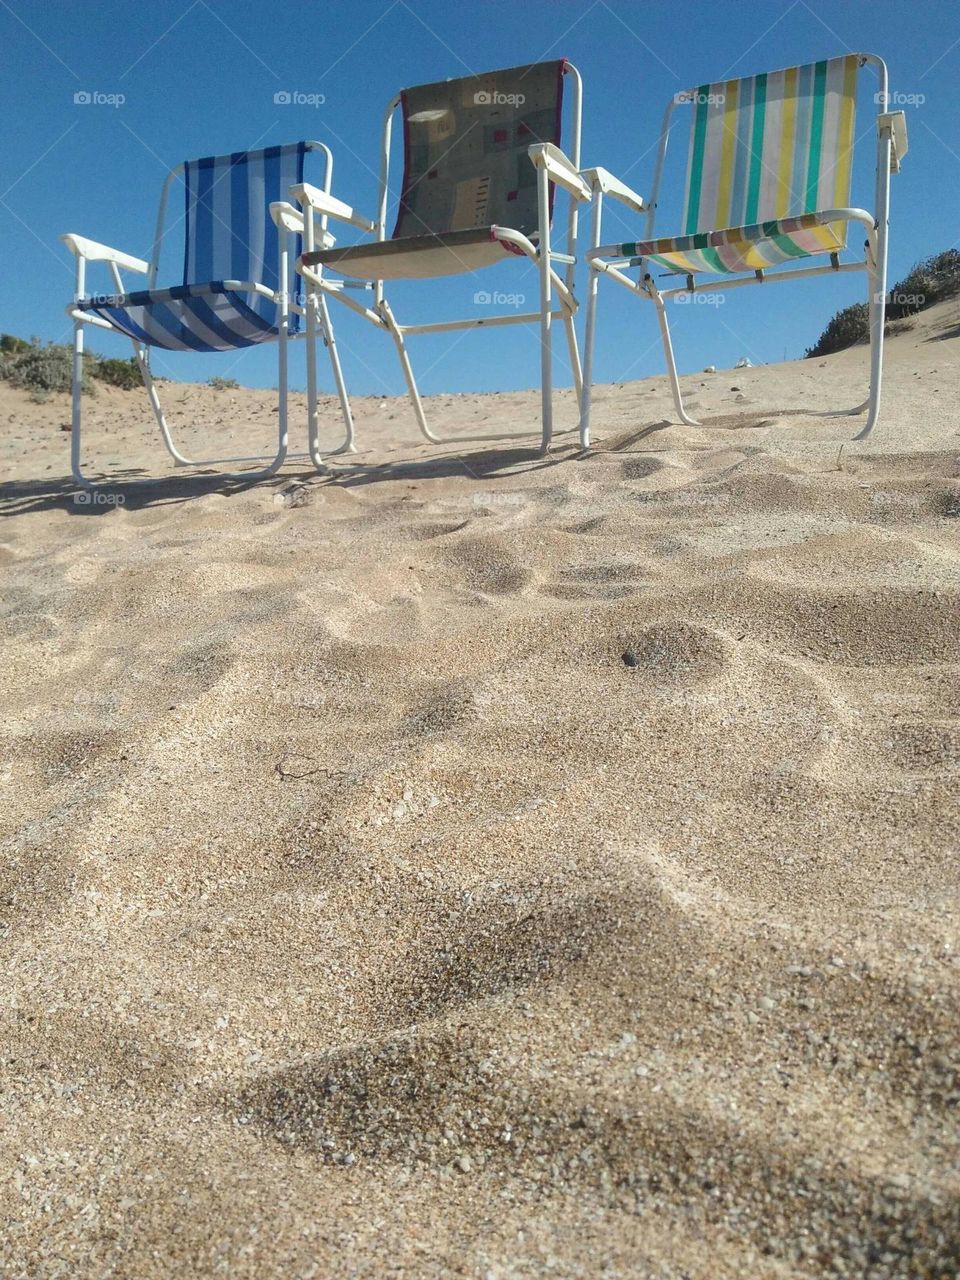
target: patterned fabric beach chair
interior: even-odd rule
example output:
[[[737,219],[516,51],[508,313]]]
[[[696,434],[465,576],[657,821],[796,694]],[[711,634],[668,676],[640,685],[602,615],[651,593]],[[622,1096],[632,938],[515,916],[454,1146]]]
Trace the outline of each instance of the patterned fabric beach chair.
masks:
[[[853,54],[775,72],[705,85],[676,94],[665,113],[651,195],[646,201],[602,168],[585,171],[595,196],[590,262],[581,440],[589,444],[589,407],[599,278],[602,273],[656,304],[676,408],[682,422],[698,426],[683,406],[663,299],[691,293],[704,286],[696,277],[710,275],[709,291],[831,272],[866,270],[869,283],[871,374],[869,399],[851,412],[869,412],[859,438],[866,437],[877,419],[880,397],[890,172],[896,172],[907,148],[904,113],[885,111],[889,98],[886,66],[874,55]],[[860,69],[869,63],[878,75],[876,212],[850,206],[857,87]],[[692,106],[684,211],[679,236],[654,237],[653,228],[673,111],[683,103]],[[607,195],[647,215],[644,239],[601,247],[602,203]],[[841,263],[850,222],[859,223],[866,234],[864,261]],[[652,273],[658,268],[683,282],[675,288],[659,289]],[[626,267],[639,267],[639,281],[626,274]],[[828,254],[828,264],[816,260]]]
[[[590,189],[579,173],[582,85],[577,70],[561,59],[405,89],[387,107],[382,144],[378,214],[373,220],[304,183],[294,193],[304,209],[352,224],[375,238],[340,248],[319,248],[308,242],[299,267],[309,289],[338,299],[394,339],[419,428],[431,442],[440,440],[428,426],[405,344],[405,335],[534,322],[540,324],[542,397],[541,446],[545,452],[552,435],[552,381],[551,332],[553,318],[564,322],[577,397],[583,387],[573,318],[576,311],[573,284],[579,202],[590,199]],[[529,314],[483,314],[468,319],[415,325],[399,325],[384,295],[385,280],[428,279],[470,272],[517,256],[535,263],[540,274],[540,308]],[[404,165],[398,216],[391,236],[387,229],[391,132],[394,113],[399,106],[403,117]],[[564,251],[554,251],[550,235],[556,186],[570,195]],[[570,159],[560,149],[563,85],[568,76],[573,88]],[[324,272],[373,284],[373,306],[362,306]],[[311,413],[311,447],[316,465],[323,465],[316,444],[315,413]],[[469,439],[500,439],[508,437],[481,435]],[[308,368],[308,399],[313,402]]]
[[[275,472],[287,456],[287,341],[301,335],[304,308],[291,299],[291,285],[295,282],[294,263],[303,241],[303,215],[284,202],[290,187],[303,182],[306,153],[319,150],[324,156],[324,189],[328,191],[333,170],[329,148],[315,141],[298,143],[189,161],[171,171],[163,185],[151,260],[147,262],[73,234],[62,237],[77,259],[76,292],[69,313],[74,321],[72,468],[77,483],[86,484],[81,468],[81,395],[84,326],[91,325],[129,337],[166,447],[178,465],[267,462],[260,470],[238,473],[248,477]],[[278,343],[279,424],[277,453],[269,458],[191,459],[175,447],[150,370],[149,349],[196,352],[233,351],[264,342]],[[177,185],[184,190],[183,284],[165,288],[155,288],[171,191]],[[86,293],[86,263],[103,261],[110,269],[114,291],[108,294]],[[331,332],[329,348],[346,421],[348,442],[352,431],[349,408]],[[121,274],[125,270],[147,275],[147,289],[126,293]],[[332,245],[324,217],[310,232]]]

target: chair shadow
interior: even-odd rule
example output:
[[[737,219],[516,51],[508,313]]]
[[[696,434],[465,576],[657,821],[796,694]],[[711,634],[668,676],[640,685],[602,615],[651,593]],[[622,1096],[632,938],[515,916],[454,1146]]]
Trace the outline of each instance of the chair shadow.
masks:
[[[462,477],[485,481],[496,475],[528,473],[556,466],[579,454],[579,445],[563,444],[543,458],[530,447],[466,449],[433,457],[369,463],[340,461],[332,456],[321,473],[311,466],[295,470],[292,466],[269,478],[226,477],[210,472],[152,478],[149,473],[136,469],[119,470],[101,481],[93,481],[93,490],[80,489],[70,476],[0,482],[0,518],[59,509],[78,517],[99,518],[121,506],[131,511],[178,504],[215,493],[229,498],[262,487],[279,494],[307,487],[330,486],[350,488],[400,480],[423,480]]]
[[[120,505],[133,510],[182,502],[212,493],[234,494],[253,487],[258,481],[229,480],[213,475],[174,476],[152,479],[146,473],[129,470],[116,472],[109,478],[93,482],[93,490],[80,489],[69,475],[46,479],[26,479],[0,483],[0,518],[41,511],[62,510],[79,517],[104,517]]]
[[[960,338],[960,322],[939,333],[931,335],[924,339],[925,342],[943,341],[951,339]]]
[[[388,462],[354,463],[330,461],[326,473],[309,473],[322,485],[349,488],[397,480],[422,480],[464,477],[485,481],[495,476],[528,474],[556,466],[580,454],[579,445],[562,444],[543,458],[531,447],[509,447],[466,449],[427,458],[393,460]]]
[[[591,447],[589,452],[594,454],[613,453],[628,451],[630,447],[650,437],[655,433],[679,425],[671,420],[665,419],[654,423],[647,424],[635,429],[630,429],[613,436],[608,440],[601,436]]]

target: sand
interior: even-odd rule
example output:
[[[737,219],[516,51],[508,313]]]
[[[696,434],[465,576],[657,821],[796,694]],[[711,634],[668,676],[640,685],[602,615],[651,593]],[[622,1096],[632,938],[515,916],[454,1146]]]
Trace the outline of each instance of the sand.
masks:
[[[318,476],[295,462],[273,481],[251,486],[179,475],[146,489],[137,478],[169,473],[140,396],[103,388],[89,406],[90,459],[118,466],[123,504],[77,507],[67,474],[66,397],[39,404],[1,384],[3,613],[0,928],[3,1090],[0,1268],[3,1277],[688,1277],[954,1277],[960,1267],[958,910],[960,306],[928,311],[889,343],[884,418],[870,442],[852,445],[853,422],[824,412],[862,397],[864,349],[821,360],[684,377],[703,428],[673,426],[664,378],[597,389],[594,453],[580,458],[568,433],[545,463],[520,446],[421,446],[404,400],[358,400],[359,453]],[[171,417],[189,417],[185,441],[251,449],[274,430],[271,393],[168,386]],[[439,430],[537,428],[537,394],[435,396],[427,407]],[[574,423],[568,392],[557,416]]]

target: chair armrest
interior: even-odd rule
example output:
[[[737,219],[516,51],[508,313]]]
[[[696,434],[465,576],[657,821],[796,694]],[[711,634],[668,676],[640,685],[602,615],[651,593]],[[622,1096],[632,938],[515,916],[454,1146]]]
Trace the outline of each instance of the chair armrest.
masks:
[[[147,274],[151,268],[149,263],[97,242],[71,233],[59,237],[75,255],[89,261],[103,261],[110,262],[125,269]]]
[[[582,175],[593,191],[597,191],[610,196],[622,202],[637,212],[648,212],[649,206],[640,195],[625,184],[604,168],[599,167],[582,170]]]
[[[318,188],[306,183],[291,186],[290,193],[302,206],[308,207],[316,213],[349,223],[368,233],[376,232],[377,224],[358,213],[350,206]]]
[[[297,234],[302,234],[304,227],[304,218],[303,213],[288,202],[271,202],[269,207],[272,219],[278,228]]]
[[[305,227],[305,218],[303,212],[288,202],[272,202],[269,207],[271,215],[277,227],[293,234],[303,235]],[[317,247],[324,249],[333,247],[337,241],[330,231],[320,231],[317,235]]]
[[[559,147],[549,143],[532,144],[528,149],[528,154],[534,166],[545,168],[550,179],[579,201],[589,200],[592,194],[590,188],[572,162]]]
[[[592,266],[602,262],[604,267],[608,265],[625,264],[636,254],[624,252],[628,249],[632,250],[636,246],[630,242],[626,243],[601,245],[586,252],[585,259]]]
[[[890,173],[900,172],[901,162],[908,150],[908,142],[906,122],[906,117],[904,111],[896,111],[878,115],[878,133],[882,137],[885,132],[889,132],[892,141],[890,164]]]

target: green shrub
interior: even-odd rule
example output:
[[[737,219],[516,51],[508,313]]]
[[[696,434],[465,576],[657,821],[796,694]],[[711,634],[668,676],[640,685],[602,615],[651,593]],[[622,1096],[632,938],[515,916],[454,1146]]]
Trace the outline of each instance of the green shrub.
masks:
[[[889,289],[884,310],[885,321],[898,320],[917,313],[935,304],[960,294],[960,249],[949,249],[916,263],[904,278]],[[841,310],[831,320],[814,346],[806,351],[805,358],[823,356],[869,340],[868,304],[860,303]],[[888,328],[887,333],[903,330]]]
[[[832,318],[815,346],[806,351],[805,359],[830,354],[869,340],[869,312],[867,303],[856,303],[841,310]]]
[[[127,360],[111,358],[98,358],[91,371],[95,378],[110,385],[126,390],[142,387],[142,378],[136,358],[132,357]]]
[[[71,346],[50,343],[43,347],[38,340],[30,342],[5,334],[0,336],[0,380],[6,380],[13,386],[36,393],[31,398],[39,404],[49,393],[66,392],[71,390],[73,350]],[[134,357],[127,360],[100,357],[96,353],[84,352],[83,394],[93,394],[95,390],[93,379],[124,389],[134,389],[142,385],[139,367]]]
[[[40,392],[60,392],[71,391],[73,348],[62,345],[50,343],[43,347],[36,343],[24,349],[15,350],[0,354],[0,378],[9,381],[12,386],[22,389]],[[95,357],[89,356],[84,359],[84,372],[81,384],[82,392],[92,394],[94,389],[90,380],[91,365],[95,362]]]
[[[216,390],[228,390],[238,389],[239,383],[233,379],[214,376],[208,379],[208,386]]]

